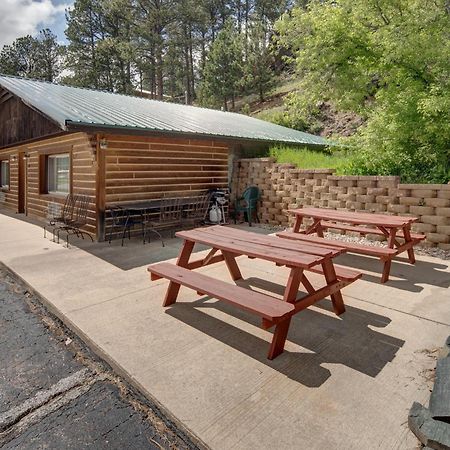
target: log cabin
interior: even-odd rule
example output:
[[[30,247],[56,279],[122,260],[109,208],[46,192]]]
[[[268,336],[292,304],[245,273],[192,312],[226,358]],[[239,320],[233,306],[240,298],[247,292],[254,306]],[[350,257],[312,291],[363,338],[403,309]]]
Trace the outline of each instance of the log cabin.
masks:
[[[15,212],[39,218],[46,218],[49,210],[63,203],[67,193],[90,195],[91,201],[89,209],[87,230],[101,241],[105,235],[105,213],[110,205],[159,198],[168,193],[175,195],[195,194],[213,187],[225,187],[229,185],[233,158],[243,156],[246,152],[280,143],[323,148],[328,143],[323,138],[239,114],[165,102],[89,89],[72,87],[46,82],[0,75],[0,207],[5,207]]]

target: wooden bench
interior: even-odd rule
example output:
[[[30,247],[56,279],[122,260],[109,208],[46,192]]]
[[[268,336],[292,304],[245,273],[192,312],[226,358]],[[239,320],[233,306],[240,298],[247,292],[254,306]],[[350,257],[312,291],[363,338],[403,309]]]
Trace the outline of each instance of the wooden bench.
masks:
[[[337,279],[340,280],[345,281],[350,283],[357,280],[357,279],[361,278],[362,274],[361,272],[342,266],[335,264],[334,263],[334,267]],[[321,266],[317,266],[309,269],[310,271],[315,273],[324,274],[323,268]]]
[[[379,229],[345,224],[329,222],[327,221],[322,221],[321,225],[323,229],[336,229],[346,231],[356,232],[362,235],[375,234],[373,235],[387,236]],[[410,233],[411,239],[415,240],[420,241],[426,238],[426,236],[422,234]],[[397,237],[404,238],[403,232],[401,231],[397,233]]]
[[[392,259],[397,255],[397,250],[385,247],[372,246],[361,244],[328,239],[320,237],[287,231],[284,231],[276,234],[280,237],[297,241],[303,241],[313,243],[320,246],[343,248],[347,250],[348,252],[362,254],[376,257],[385,263],[381,281],[384,282],[388,280],[384,277],[387,270],[387,276],[389,275],[390,267]],[[342,266],[335,266],[336,273],[337,277],[342,276]],[[311,271],[318,271],[319,267],[310,268]]]
[[[168,279],[173,282],[187,287],[196,291],[201,295],[207,295],[228,303],[232,305],[256,315],[268,322],[275,324],[291,316],[295,309],[292,303],[285,302],[277,298],[241,287],[227,283],[200,273],[169,263],[164,262],[151,265],[147,269],[151,274],[152,280],[162,278]],[[168,306],[172,303],[165,302],[163,306]]]

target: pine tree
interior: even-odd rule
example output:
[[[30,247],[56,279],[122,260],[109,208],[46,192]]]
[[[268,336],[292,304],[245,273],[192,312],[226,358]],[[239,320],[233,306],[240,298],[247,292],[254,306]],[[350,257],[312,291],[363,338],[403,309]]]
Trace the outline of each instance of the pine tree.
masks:
[[[201,102],[206,105],[217,105],[222,103],[224,110],[228,111],[228,103],[231,99],[232,105],[232,109],[234,109],[234,100],[242,85],[243,67],[243,47],[241,37],[237,34],[235,29],[231,20],[228,20],[223,28],[211,46],[206,62],[201,87]]]
[[[40,30],[38,37],[33,37],[29,35],[17,39],[10,45],[4,46],[0,54],[0,73],[44,80],[47,81],[54,81],[61,71],[61,47],[57,42],[56,36],[48,29]]]
[[[267,42],[265,31],[260,23],[257,23],[250,29],[247,47],[247,58],[244,65],[244,81],[247,92],[254,92],[258,93],[260,102],[264,102],[264,97],[267,92],[274,84],[274,75],[272,67],[274,62],[274,58],[270,50],[269,42]]]

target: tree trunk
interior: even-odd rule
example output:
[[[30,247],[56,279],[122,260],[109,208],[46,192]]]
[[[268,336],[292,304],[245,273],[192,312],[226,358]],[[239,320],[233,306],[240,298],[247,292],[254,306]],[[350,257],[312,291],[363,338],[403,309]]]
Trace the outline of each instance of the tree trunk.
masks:
[[[190,28],[189,35],[189,55],[190,75],[190,84],[191,94],[192,100],[195,99],[195,84],[194,63],[193,53],[192,36],[192,31]]]
[[[189,59],[189,47],[185,46],[184,50],[185,64],[185,100],[186,104],[190,105],[192,102],[191,89]]]

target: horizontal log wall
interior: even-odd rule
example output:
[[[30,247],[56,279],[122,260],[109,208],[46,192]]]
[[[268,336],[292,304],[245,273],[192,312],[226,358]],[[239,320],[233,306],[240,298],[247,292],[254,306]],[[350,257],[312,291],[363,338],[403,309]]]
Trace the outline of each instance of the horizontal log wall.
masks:
[[[10,182],[9,189],[1,189],[0,187],[0,192],[2,192],[2,201],[0,201],[0,205],[5,206],[15,212],[19,211],[18,210],[18,200],[19,178],[19,171],[18,156],[17,149],[5,149],[0,151],[0,160],[9,160],[10,176]]]
[[[129,202],[151,199],[159,199],[166,195],[172,196],[193,195],[214,187],[226,187],[228,183],[228,145],[212,140],[180,139],[174,138],[128,136],[117,135],[107,135],[101,137],[106,141],[105,160],[105,184],[106,206],[113,204],[122,204]]]
[[[366,212],[371,212],[412,216],[420,219],[411,226],[414,232],[425,233],[426,239],[422,245],[439,247],[450,251],[450,184],[400,184],[398,176],[335,176],[332,169],[309,170],[296,168],[293,164],[278,164],[271,158],[256,158],[254,159],[241,159],[235,163],[232,193],[241,193],[248,185],[255,185],[260,188],[262,196],[259,210],[261,221],[268,224],[286,226],[292,224],[292,215],[287,214],[287,209],[308,206]],[[375,234],[369,236],[375,238]]]
[[[96,170],[94,154],[96,144],[86,133],[75,133],[56,138],[38,142],[28,146],[27,189],[27,201],[26,205],[28,215],[32,215],[46,218],[47,214],[48,203],[53,202],[63,204],[65,196],[46,194],[39,193],[39,187],[40,179],[39,175],[40,167],[40,160],[39,155],[51,152],[66,153],[71,153],[71,167],[72,189],[72,194],[81,194],[90,196],[91,200],[88,211],[88,225],[84,228],[90,232],[95,233],[96,229],[95,212],[95,182]]]
[[[6,205],[15,211],[18,211],[18,167],[19,153],[24,151],[28,156],[25,161],[27,178],[26,183],[26,199],[25,206],[27,215],[42,218],[47,218],[48,203],[64,204],[65,196],[46,194],[40,192],[40,168],[41,160],[40,155],[52,153],[68,153],[72,155],[72,170],[71,174],[72,180],[72,193],[77,194],[83,194],[91,197],[88,213],[88,226],[84,229],[95,234],[96,229],[95,214],[95,199],[96,165],[94,154],[96,142],[85,133],[73,133],[43,140],[21,146],[0,150],[0,158],[7,154],[10,158],[11,186],[6,196]],[[15,156],[15,162],[11,160]]]

